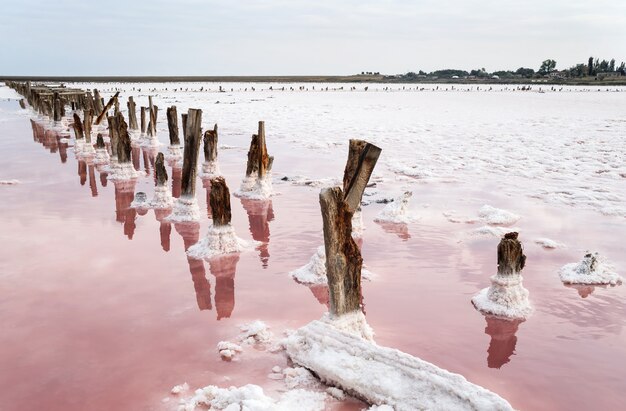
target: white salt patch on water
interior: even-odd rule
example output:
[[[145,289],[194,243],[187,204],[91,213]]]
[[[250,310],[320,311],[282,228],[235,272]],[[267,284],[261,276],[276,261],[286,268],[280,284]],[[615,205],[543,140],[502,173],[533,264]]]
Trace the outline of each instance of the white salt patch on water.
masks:
[[[174,200],[168,187],[166,186],[156,186],[154,191],[154,195],[152,199],[147,203],[147,208],[158,209],[168,209],[173,207]]]
[[[490,235],[496,237],[501,237],[505,234],[509,232],[520,232],[520,229],[515,227],[508,227],[486,226],[482,226],[470,231],[470,234],[475,235]]]
[[[257,320],[250,323],[246,324],[240,326],[241,333],[239,336],[239,340],[244,343],[249,345],[258,344],[266,344],[271,342],[273,335],[268,326],[262,321]]]
[[[236,197],[254,200],[265,200],[270,198],[273,194],[271,175],[268,173],[265,177],[260,179],[256,176],[245,177],[242,181],[240,189],[233,193]]]
[[[506,210],[496,208],[489,205],[485,205],[479,209],[478,215],[484,222],[490,225],[510,225],[518,221],[521,217],[516,214]]]
[[[617,285],[622,283],[623,279],[614,270],[613,266],[607,262],[597,253],[592,254],[588,253],[580,262],[567,264],[560,269],[559,274],[562,282],[568,284],[607,285]]]
[[[326,393],[330,395],[332,397],[338,400],[342,401],[346,399],[346,395],[345,394],[341,389],[334,387],[329,387],[326,389]]]
[[[370,406],[367,410],[364,411],[395,411],[394,408],[388,405],[384,404],[380,405],[374,405]]]
[[[385,206],[376,217],[374,221],[381,222],[385,222],[397,224],[407,224],[416,221],[418,217],[412,214],[408,209],[409,200],[412,195],[412,191],[407,191]]]
[[[181,197],[175,200],[172,212],[166,219],[172,222],[195,222],[200,220],[200,212],[198,204],[196,198],[189,198]]]
[[[287,391],[276,400],[266,395],[261,387],[251,384],[240,387],[221,388],[212,385],[196,390],[194,396],[180,401],[178,411],[195,411],[197,406],[208,407],[212,410],[241,411],[322,411],[325,407],[326,394],[299,389]]]
[[[541,245],[543,248],[550,249],[564,248],[565,246],[564,244],[547,238],[538,238],[534,240],[535,243]]]
[[[317,188],[335,187],[341,184],[340,180],[336,178],[321,178],[315,179],[303,176],[295,175],[297,176],[286,176],[280,179],[280,181],[287,181],[296,186],[307,186]]]
[[[136,179],[140,176],[131,163],[115,163],[111,169],[112,173],[108,175],[108,179],[112,181],[128,181]]]
[[[460,375],[451,373],[422,360],[394,349],[379,346],[368,338],[363,338],[364,318],[363,313],[349,315],[347,319],[331,319],[327,316],[319,321],[314,321],[299,329],[284,341],[287,353],[294,362],[314,371],[323,381],[338,387],[372,404],[387,404],[397,411],[412,411],[420,409],[441,410],[473,409],[478,410],[512,410],[511,406],[499,396],[483,388],[470,383]]]
[[[526,319],[533,311],[532,307],[528,298],[529,294],[528,290],[524,288],[522,283],[523,277],[518,272],[510,275],[503,275],[497,274],[491,277],[492,286],[482,290],[472,298],[472,302],[476,308],[484,314],[489,314],[500,317],[522,319]]]
[[[306,284],[327,284],[325,246],[319,246],[314,254],[306,265],[290,272],[290,276],[299,283]],[[361,274],[362,280],[372,280],[375,276],[373,273],[366,269],[362,269]]]
[[[235,343],[228,341],[220,341],[217,345],[217,349],[222,359],[230,361],[239,353],[243,352],[243,348],[239,345]]]
[[[223,226],[217,226],[211,225],[205,237],[201,239],[187,250],[187,254],[190,258],[199,259],[207,259],[221,255],[240,252],[252,247],[252,244],[238,237],[235,232],[234,227],[230,224]]]
[[[450,222],[455,223],[461,223],[472,224],[476,222],[477,218],[467,216],[458,214],[455,210],[450,210],[442,212],[443,216]]]
[[[177,395],[184,391],[185,391],[189,390],[189,386],[185,381],[185,383],[178,385],[174,386],[171,390],[171,393],[175,395]]]
[[[320,381],[308,370],[305,368],[296,366],[294,367],[285,368],[283,371],[285,385],[290,389],[301,388],[322,389],[323,387]]]

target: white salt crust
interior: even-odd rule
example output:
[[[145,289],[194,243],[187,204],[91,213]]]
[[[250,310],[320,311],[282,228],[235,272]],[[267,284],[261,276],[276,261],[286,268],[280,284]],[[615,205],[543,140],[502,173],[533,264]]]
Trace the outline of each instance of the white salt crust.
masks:
[[[198,204],[195,198],[180,197],[175,200],[173,206],[172,212],[166,219],[167,221],[176,222],[194,222],[200,220],[200,212]]]
[[[200,178],[205,179],[215,178],[216,177],[221,176],[221,173],[218,161],[207,162],[205,161],[202,165],[202,171],[200,174]]]
[[[546,249],[551,249],[564,248],[565,246],[564,244],[550,239],[548,238],[538,238],[534,240],[534,242],[539,245]]]
[[[622,284],[623,278],[613,271],[613,267],[602,259],[597,253],[592,254],[588,253],[580,262],[567,264],[560,269],[559,274],[563,283],[568,284],[599,285],[615,285]]]
[[[169,162],[170,163],[178,163],[182,161],[183,156],[182,151],[182,147],[179,145],[169,145],[168,148],[167,152],[165,155],[165,160]]]
[[[10,179],[8,180],[0,180],[0,185],[15,185],[20,184],[20,181],[16,179]]]
[[[340,388],[346,392],[375,405],[386,405],[397,411],[411,411],[423,409],[434,410],[513,410],[509,403],[496,394],[469,382],[460,375],[451,373],[420,359],[394,349],[380,346],[372,341],[372,335],[362,313],[358,312],[334,319],[326,316],[320,320],[312,322],[297,330],[283,341],[286,351],[293,362],[313,371],[324,382]]]
[[[264,178],[260,179],[256,176],[247,176],[243,179],[239,190],[235,191],[234,194],[236,197],[256,200],[262,200],[269,199],[274,194],[273,191],[271,177],[271,173],[268,173]]]
[[[154,191],[154,195],[152,199],[147,204],[148,208],[157,209],[168,209],[173,207],[174,203],[174,199],[168,187],[166,186],[156,186]]]
[[[108,176],[108,179],[114,181],[125,181],[137,179],[138,175],[136,171],[131,162],[125,163],[119,163],[111,163],[111,172]]]
[[[412,195],[412,191],[406,191],[392,202],[388,203],[380,212],[377,216],[374,221],[379,222],[385,222],[397,224],[407,224],[416,221],[418,218],[411,213],[408,209],[409,201]]]
[[[108,164],[110,160],[108,152],[106,148],[96,148],[95,153],[94,159],[93,161],[95,165],[101,165]]]
[[[234,228],[231,224],[221,226],[217,226],[211,225],[205,237],[201,239],[187,250],[187,254],[190,258],[197,259],[207,259],[225,254],[240,252],[253,246],[249,243],[236,236]]]
[[[472,302],[477,310],[484,314],[490,314],[499,317],[514,319],[526,319],[533,311],[532,307],[528,299],[529,293],[523,286],[522,281],[523,279],[520,273],[516,273],[508,275],[503,275],[497,274],[491,277],[491,287],[482,290],[472,298]]]
[[[299,283],[312,285],[317,284],[327,284],[325,246],[319,246],[314,254],[306,265],[290,272],[290,276]],[[363,280],[371,280],[375,275],[366,269],[362,269],[361,276]]]
[[[490,225],[510,225],[518,221],[521,217],[516,214],[506,210],[493,207],[489,205],[484,205],[479,209],[478,216],[486,223]]]
[[[361,208],[358,208],[353,215],[351,222],[352,222],[352,236],[355,238],[361,238],[363,235],[365,228],[363,221]]]

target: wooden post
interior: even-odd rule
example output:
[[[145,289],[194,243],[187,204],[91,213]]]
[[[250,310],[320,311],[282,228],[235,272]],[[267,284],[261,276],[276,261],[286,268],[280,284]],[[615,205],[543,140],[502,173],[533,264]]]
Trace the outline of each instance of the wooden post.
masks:
[[[62,105],[60,97],[58,92],[54,92],[53,97],[53,117],[54,121],[61,121],[62,117]]]
[[[156,186],[166,186],[168,178],[168,175],[165,167],[164,160],[164,155],[160,151],[157,155],[155,164]]]
[[[206,162],[215,162],[217,159],[217,149],[218,141],[217,124],[215,124],[213,130],[209,130],[205,131],[204,136],[204,157]]]
[[[273,157],[268,156],[267,151],[265,135],[264,121],[259,121],[258,134],[253,134],[249,151],[246,172],[246,176],[249,177],[255,174],[260,178],[264,178],[269,170],[270,172],[273,161]]]
[[[132,96],[130,96],[127,103],[129,122],[129,128],[132,130],[137,130],[138,128],[136,112],[136,105],[134,101]]]
[[[114,103],[114,115],[118,115],[116,114],[120,113],[119,104],[119,99],[116,97],[115,96]]]
[[[23,98],[19,100],[19,104],[22,109],[25,109],[26,107],[24,99]]]
[[[92,90],[94,94],[93,96],[94,104],[94,108],[96,113],[101,113],[103,110],[102,99],[97,89]]]
[[[75,132],[75,136],[76,140],[83,139],[84,139],[84,131],[81,120],[77,113],[74,113],[73,116],[74,124],[73,122],[73,127]]]
[[[184,150],[183,168],[182,173],[182,192],[181,197],[189,197],[193,198],[195,195],[195,191],[197,168],[198,155],[201,141],[201,124],[202,110],[198,109],[189,109],[187,116],[186,127]]]
[[[117,150],[119,137],[118,134],[117,118],[113,116],[109,116],[107,119],[108,123],[110,141],[111,153],[111,158],[117,159]]]
[[[510,275],[519,273],[525,266],[526,257],[523,253],[523,248],[521,243],[518,239],[518,232],[510,232],[505,235],[500,242],[497,249],[498,275]]]
[[[96,120],[95,125],[99,125],[102,120],[106,115],[108,111],[117,99],[119,95],[119,91],[115,93],[115,94],[108,102]]]
[[[86,143],[91,144],[91,130],[93,119],[92,110],[90,109],[86,109],[88,110],[84,110],[84,119],[83,124],[85,139]]]
[[[140,110],[140,116],[141,116],[140,120],[141,124],[141,133],[144,134],[145,134],[146,130],[146,119],[145,110],[146,108],[142,106]]]
[[[366,185],[381,152],[380,148],[365,142],[356,140],[351,140],[348,160],[344,177],[344,187],[348,187],[345,192],[339,187],[323,189],[319,195],[323,222],[327,274],[330,297],[330,313],[336,316],[359,310],[361,298],[361,278],[362,258],[358,246],[352,237],[352,217],[359,205]]]
[[[184,113],[182,115],[181,113],[182,123],[183,134],[183,138],[186,142],[187,130],[187,120],[188,114]]]
[[[231,216],[230,193],[223,177],[218,177],[211,179],[210,203],[213,225],[217,227],[230,224],[231,220]]]
[[[103,137],[101,133],[99,133],[97,134],[96,143],[96,148],[98,149],[102,149],[106,147],[104,142]]]
[[[170,141],[170,145],[180,145],[180,140],[178,134],[178,130],[177,111],[176,106],[167,107],[166,114],[168,125],[169,135]]]
[[[117,145],[117,155],[119,163],[130,163],[131,159],[131,143],[130,136],[128,132],[127,125],[121,112],[120,112],[115,116],[117,125],[117,135],[119,139]]]

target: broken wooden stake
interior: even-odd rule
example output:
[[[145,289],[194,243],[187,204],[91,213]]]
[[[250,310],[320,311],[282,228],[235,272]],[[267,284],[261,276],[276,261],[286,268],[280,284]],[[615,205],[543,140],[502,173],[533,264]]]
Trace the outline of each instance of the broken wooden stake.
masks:
[[[522,245],[518,238],[518,232],[509,232],[503,237],[498,245],[497,252],[498,274],[501,275],[510,275],[519,273],[525,266],[526,257],[523,253]]]
[[[382,149],[363,141],[351,139],[349,155],[344,176],[345,193],[340,187],[328,188],[322,190],[319,197],[322,215],[326,258],[326,266],[330,297],[330,311],[332,315],[337,316],[359,310],[361,299],[361,280],[362,258],[359,248],[352,236],[352,218],[359,205],[365,188]]]
[[[201,124],[202,110],[198,109],[189,109],[188,114],[182,118],[186,117],[185,136],[184,153],[182,177],[182,197],[189,197],[193,198],[195,195],[195,191],[197,168],[198,157],[201,140]]]
[[[117,118],[113,116],[107,117],[109,133],[110,140],[111,154],[111,159],[118,159],[117,153],[118,141],[119,140],[118,131]]]
[[[147,133],[146,132],[146,107],[144,107],[142,106],[140,110],[141,132],[143,134]]]
[[[116,120],[118,142],[117,143],[117,156],[119,163],[131,163],[131,141],[129,136],[127,125],[121,112],[115,116]]]
[[[92,109],[88,109],[84,111],[84,119],[83,124],[85,139],[86,143],[91,144],[91,129],[93,120]]]
[[[117,99],[119,95],[119,91],[117,92],[116,92],[114,96],[110,98],[110,99],[99,115],[95,122],[96,125],[99,125],[104,117],[105,117],[108,111]]]
[[[82,123],[77,113],[73,113],[73,118],[74,124],[73,122],[73,127],[75,134],[75,139],[78,140],[83,140],[84,138],[84,131]]]
[[[136,105],[132,96],[129,96],[127,104],[128,113],[129,121],[129,128],[132,130],[137,130],[138,128],[136,110]]]
[[[156,158],[155,166],[156,186],[161,187],[166,186],[168,178],[167,170],[166,170],[164,162],[164,157],[163,153],[159,152]]]
[[[205,162],[215,162],[217,159],[217,153],[218,137],[217,124],[215,124],[213,130],[209,130],[205,131],[204,136],[204,154]]]
[[[264,121],[259,121],[258,130],[258,134],[253,134],[249,151],[246,172],[246,176],[249,177],[255,174],[259,179],[263,179],[266,175],[268,171],[271,171],[271,167],[273,163],[273,157],[268,156],[266,144]]]
[[[171,106],[166,109],[166,114],[168,125],[170,145],[180,145],[180,141],[178,133],[178,128],[177,111],[176,106]]]
[[[231,216],[230,193],[225,181],[224,177],[218,177],[211,179],[210,200],[210,204],[213,223],[215,227],[229,225],[231,221]]]

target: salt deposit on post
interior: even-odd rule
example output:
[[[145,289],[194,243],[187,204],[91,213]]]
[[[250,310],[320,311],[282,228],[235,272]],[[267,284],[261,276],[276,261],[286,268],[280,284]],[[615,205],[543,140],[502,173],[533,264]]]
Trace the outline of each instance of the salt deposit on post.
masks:
[[[196,244],[190,247],[187,251],[187,255],[192,258],[198,259],[215,257],[219,255],[239,252],[249,246],[248,243],[236,236],[234,228],[231,224],[230,192],[223,177],[217,177],[211,180],[210,203],[213,223],[209,228],[207,235]]]
[[[525,265],[526,257],[523,253],[522,245],[518,238],[518,232],[512,232],[504,235],[499,244],[497,252],[498,270],[497,274],[491,277],[491,287],[482,290],[472,298],[472,302],[476,308],[483,313],[494,315],[499,317],[525,319],[531,314],[532,308],[528,299],[529,292],[523,286],[521,272]]]
[[[264,121],[259,121],[258,130],[258,134],[253,134],[251,142],[248,157],[246,172],[246,176],[242,181],[240,189],[234,193],[237,197],[262,200],[267,199],[273,195],[271,176],[271,171],[274,158],[268,155],[267,151],[265,133]]]
[[[164,162],[164,154],[159,152],[157,155],[155,163],[155,169],[156,183],[154,196],[148,204],[148,207],[156,209],[168,209],[173,206],[174,200],[167,185],[168,177]]]
[[[602,259],[598,253],[587,253],[580,262],[567,264],[561,268],[559,274],[563,283],[568,284],[599,285],[617,285],[622,283],[623,278],[613,271],[613,267]]]
[[[178,123],[177,114],[177,110],[176,106],[167,107],[166,114],[168,124],[169,138],[170,143],[168,147],[168,153],[165,158],[170,162],[174,163],[178,163],[182,158],[179,135]],[[144,109],[142,106],[142,120],[144,117]],[[142,130],[144,127],[142,124]]]
[[[197,168],[198,155],[201,141],[201,124],[202,110],[196,109],[189,109],[188,114],[184,117],[183,124],[185,145],[184,146],[184,155],[182,175],[181,195],[176,201],[171,215],[167,219],[174,222],[198,221],[200,217],[200,211],[195,196],[195,191]]]
[[[204,161],[202,168],[201,178],[203,179],[216,177],[220,175],[220,171],[219,164],[217,160],[218,151],[218,129],[217,124],[215,124],[213,130],[207,130],[204,134],[204,143],[203,147],[204,157]]]
[[[117,163],[112,168],[112,173],[108,178],[115,181],[125,181],[132,180],[137,178],[137,173],[131,162],[131,142],[129,133],[127,127],[127,125],[121,112],[113,117],[108,118],[113,133],[111,136],[112,148],[117,155]]]

